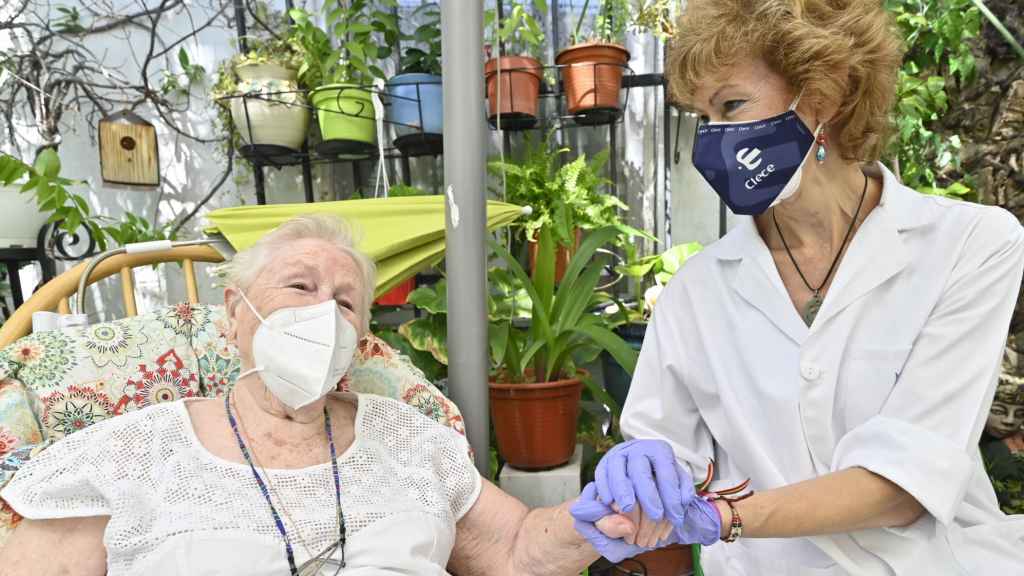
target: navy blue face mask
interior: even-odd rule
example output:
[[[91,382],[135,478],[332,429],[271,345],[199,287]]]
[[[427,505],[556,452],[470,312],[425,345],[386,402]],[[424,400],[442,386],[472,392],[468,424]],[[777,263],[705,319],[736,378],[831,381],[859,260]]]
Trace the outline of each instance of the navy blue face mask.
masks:
[[[816,137],[796,114],[795,110],[799,97],[789,110],[771,118],[751,122],[729,123],[703,123],[697,127],[692,158],[694,166],[734,213],[744,215],[758,215],[792,195],[799,186],[801,170],[808,157]]]

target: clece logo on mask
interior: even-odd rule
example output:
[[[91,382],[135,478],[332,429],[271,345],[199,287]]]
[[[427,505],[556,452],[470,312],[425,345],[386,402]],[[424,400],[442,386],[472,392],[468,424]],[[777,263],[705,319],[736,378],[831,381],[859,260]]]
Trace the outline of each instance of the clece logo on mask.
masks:
[[[761,150],[757,148],[752,149],[748,148],[743,148],[737,152],[736,159],[740,164],[748,170],[753,171],[762,163]]]
[[[753,171],[760,167],[763,161],[760,149],[756,148],[751,149],[747,148],[740,149],[736,156],[736,160],[749,171]],[[771,174],[775,171],[775,164],[768,164],[758,173],[752,177],[747,179],[745,183],[746,189],[752,190],[756,187]]]

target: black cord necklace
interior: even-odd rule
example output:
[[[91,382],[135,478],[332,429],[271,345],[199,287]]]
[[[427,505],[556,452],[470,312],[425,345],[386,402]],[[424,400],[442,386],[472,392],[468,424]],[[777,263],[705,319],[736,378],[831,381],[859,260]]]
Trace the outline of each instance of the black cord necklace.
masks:
[[[812,292],[812,296],[805,306],[803,311],[802,318],[807,326],[811,326],[823,303],[821,292],[829,281],[847,244],[851,237],[866,195],[869,180],[865,174],[864,187],[855,213],[842,243],[822,283],[816,288],[812,287],[800,268],[783,235],[776,218],[774,207],[772,211],[772,217],[775,228],[789,257],[805,286]]]

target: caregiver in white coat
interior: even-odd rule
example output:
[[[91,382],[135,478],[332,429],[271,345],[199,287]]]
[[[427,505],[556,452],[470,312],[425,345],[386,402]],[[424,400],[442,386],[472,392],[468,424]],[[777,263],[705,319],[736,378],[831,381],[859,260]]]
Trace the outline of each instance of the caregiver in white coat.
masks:
[[[902,53],[890,19],[877,0],[690,0],[679,22],[666,69],[676,99],[702,115],[694,152],[694,165],[735,212],[752,216],[688,263],[659,297],[620,422],[629,442],[614,449],[599,466],[596,487],[583,492],[597,503],[647,513],[637,543],[656,546],[641,534],[671,535],[660,543],[729,541],[705,549],[706,573],[717,576],[1024,574],[1024,517],[1002,514],[976,447],[993,397],[1010,318],[1024,269],[1024,232],[1012,215],[1000,209],[922,195],[905,186],[880,163]],[[702,479],[709,459],[717,462],[713,490],[750,479],[753,496],[733,503],[692,494],[692,478]],[[681,465],[671,482],[659,467],[665,441]],[[581,524],[594,519],[574,512]]]

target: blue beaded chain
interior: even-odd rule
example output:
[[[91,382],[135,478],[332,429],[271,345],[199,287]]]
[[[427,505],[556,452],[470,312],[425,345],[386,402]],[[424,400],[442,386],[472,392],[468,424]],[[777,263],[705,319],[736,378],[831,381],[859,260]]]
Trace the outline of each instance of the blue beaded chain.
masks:
[[[224,395],[226,412],[229,423],[234,433],[242,454],[248,464],[259,487],[270,508],[276,526],[285,542],[287,559],[291,575],[296,576],[298,572],[295,562],[293,549],[284,524],[271,499],[266,485],[258,473],[245,443],[239,432],[236,420],[231,410],[229,401],[230,393]],[[342,554],[341,567],[345,567],[345,553],[346,529],[340,501],[340,480],[329,412],[324,406],[325,427],[329,445],[336,494],[337,518],[339,525],[339,540]]]

